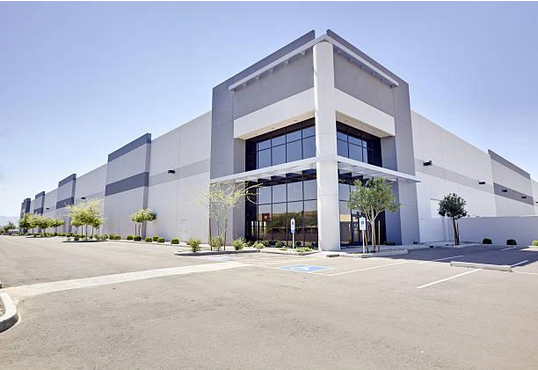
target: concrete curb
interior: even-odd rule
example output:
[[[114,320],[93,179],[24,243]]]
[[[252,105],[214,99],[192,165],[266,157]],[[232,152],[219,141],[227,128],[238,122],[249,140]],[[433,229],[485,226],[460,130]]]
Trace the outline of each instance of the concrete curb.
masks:
[[[382,257],[391,256],[404,255],[408,254],[408,250],[404,249],[405,250],[400,250],[384,251],[376,253],[370,253],[366,254],[358,253],[339,253],[340,257],[355,258],[365,258]]]
[[[320,252],[316,250],[313,250],[309,252],[294,252],[293,249],[284,251],[267,249],[263,249],[259,251],[262,253],[272,254],[291,255],[295,255],[302,256],[311,255],[316,253]]]
[[[221,255],[234,254],[255,253],[259,253],[260,251],[261,250],[254,249],[250,249],[248,250],[237,250],[215,251],[201,251],[197,252],[179,251],[174,252],[174,255],[181,256],[202,256]]]
[[[492,270],[508,272],[512,272],[512,267],[508,265],[496,265],[480,263],[467,262],[455,261],[451,261],[450,265],[454,267],[461,267],[472,268],[481,269]]]
[[[19,316],[17,309],[10,297],[7,293],[0,293],[0,300],[4,308],[5,312],[0,318],[0,333],[8,329],[17,323]]]

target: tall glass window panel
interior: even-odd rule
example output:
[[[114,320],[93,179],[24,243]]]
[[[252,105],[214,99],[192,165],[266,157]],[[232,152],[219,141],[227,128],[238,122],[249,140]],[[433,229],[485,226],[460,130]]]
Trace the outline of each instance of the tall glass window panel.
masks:
[[[349,152],[349,158],[359,161],[363,161],[363,153],[362,155],[363,148],[360,146],[349,144],[349,148],[348,146]]]
[[[348,143],[345,141],[341,140],[337,140],[337,151],[338,155],[345,157],[347,157],[349,156],[348,151]]]
[[[316,199],[317,197],[317,183],[315,179],[314,180],[310,180],[304,181],[304,199],[307,200]]]
[[[271,149],[266,149],[258,152],[258,168],[262,168],[271,166]]]
[[[316,156],[315,137],[308,137],[310,138],[303,139],[303,158],[309,158],[314,157]]]
[[[302,181],[298,181],[300,182],[287,183],[288,197],[288,202],[298,201],[302,201],[303,197],[303,185]]]
[[[297,141],[291,142],[287,144],[287,162],[290,162],[302,159],[302,144],[301,139]]]
[[[349,244],[352,239],[351,234],[351,212],[347,205],[347,201],[339,201],[340,217],[340,234],[341,244]]]
[[[273,190],[273,198],[272,202],[275,203],[287,202],[286,193],[287,188],[286,184],[278,184],[280,185],[276,185],[272,186]]]
[[[286,221],[287,223],[286,216],[286,203],[279,203],[273,204],[272,215],[272,223],[271,223],[273,238],[274,241],[286,241]]]
[[[260,204],[270,204],[271,202],[271,188],[272,187],[268,186],[267,187],[263,187],[257,188],[257,203]]]
[[[284,145],[278,145],[280,146],[273,147],[272,150],[272,166],[276,165],[286,163],[286,146]]]
[[[302,200],[297,202],[289,202],[288,206],[287,225],[286,230],[291,240],[291,219],[294,218],[295,220],[295,240],[301,242],[302,242],[304,238],[303,221],[303,204]]]
[[[304,201],[304,220],[305,238],[305,242],[308,244],[317,243],[318,238],[317,221],[317,200],[313,200],[309,201]]]
[[[257,234],[259,240],[270,240],[271,238],[270,226],[271,222],[271,205],[259,205],[257,212]]]
[[[350,190],[350,185],[345,183],[339,183],[339,199],[342,200],[346,201],[349,200]]]

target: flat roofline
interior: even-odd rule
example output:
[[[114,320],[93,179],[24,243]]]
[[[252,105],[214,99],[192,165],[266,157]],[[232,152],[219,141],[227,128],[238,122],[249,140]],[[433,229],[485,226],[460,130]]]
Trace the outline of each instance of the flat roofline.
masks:
[[[399,83],[393,78],[350,49],[327,34],[325,34],[301,46],[270,63],[256,70],[228,87],[229,91],[234,90],[242,85],[246,85],[250,81],[257,78],[262,74],[273,69],[277,66],[287,61],[298,54],[303,53],[310,48],[319,43],[324,41],[330,43],[338,49],[336,50],[346,54],[353,60],[357,61],[362,66],[367,69],[373,74],[378,76],[392,87],[398,87]]]

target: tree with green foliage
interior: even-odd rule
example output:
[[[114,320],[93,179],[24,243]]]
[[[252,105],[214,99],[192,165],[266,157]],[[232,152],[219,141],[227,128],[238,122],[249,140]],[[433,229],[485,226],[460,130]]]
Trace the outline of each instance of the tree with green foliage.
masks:
[[[253,198],[256,192],[256,189],[262,185],[241,182],[237,183],[232,181],[224,181],[226,182],[211,183],[206,191],[199,194],[197,202],[206,208],[209,212],[209,232],[208,241],[220,240],[224,249],[226,244],[229,219],[232,210],[246,201],[254,203]],[[217,236],[212,238],[211,227],[212,223],[215,225]]]
[[[382,177],[368,179],[365,183],[359,180],[355,181],[355,188],[351,193],[347,204],[350,209],[357,210],[365,217],[371,228],[371,243],[374,251],[378,251],[380,242],[376,236],[376,221],[379,215],[385,211],[396,212],[400,208],[400,204],[396,202],[395,197],[392,191],[392,186]]]
[[[91,227],[91,237],[93,237],[93,232],[97,229],[103,224],[104,220],[101,214],[101,200],[89,200],[82,203],[76,205],[72,205],[68,206],[69,217],[70,217],[72,226],[83,227],[83,234],[86,240],[88,239],[88,228]]]
[[[49,227],[54,227],[55,229],[55,233],[59,232],[58,231],[57,228],[65,224],[65,221],[63,219],[59,218],[52,218],[51,221],[51,226]]]
[[[12,223],[14,222],[9,221],[8,224],[1,227],[1,232],[7,234],[9,234],[11,230],[15,229],[16,228],[15,224]]]
[[[33,225],[32,214],[28,213],[26,213],[20,218],[19,223],[19,228],[23,233],[27,233],[29,229],[33,228]]]
[[[460,243],[459,229],[457,221],[458,220],[463,217],[466,217],[468,213],[465,209],[466,201],[454,193],[452,193],[445,196],[439,203],[439,207],[438,214],[444,217],[448,217],[452,220],[454,240],[455,245],[459,245]]]
[[[157,216],[154,212],[149,209],[140,209],[140,210],[130,215],[130,219],[135,223],[135,235],[143,237],[142,232],[142,227],[146,225],[148,223],[146,222],[151,222],[155,220]]]

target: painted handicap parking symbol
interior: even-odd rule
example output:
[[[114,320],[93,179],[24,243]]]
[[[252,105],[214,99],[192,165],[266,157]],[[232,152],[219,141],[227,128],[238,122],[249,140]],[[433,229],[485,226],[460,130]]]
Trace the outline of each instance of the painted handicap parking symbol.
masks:
[[[303,265],[300,264],[296,265],[283,266],[280,268],[286,270],[290,271],[297,272],[309,273],[322,271],[330,268],[328,267],[321,266],[307,265]]]

